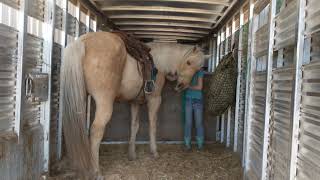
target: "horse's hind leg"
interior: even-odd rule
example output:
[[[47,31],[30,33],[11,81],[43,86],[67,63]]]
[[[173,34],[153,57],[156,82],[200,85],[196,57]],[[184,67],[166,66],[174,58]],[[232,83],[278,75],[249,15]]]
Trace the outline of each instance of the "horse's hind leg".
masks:
[[[96,102],[96,109],[95,118],[92,125],[91,124],[90,135],[91,149],[94,161],[95,169],[96,167],[95,171],[100,174],[99,167],[99,150],[100,144],[104,134],[105,128],[105,127],[109,121],[110,121],[113,109],[113,100],[109,100],[97,99]]]
[[[161,96],[153,96],[155,97],[150,97],[148,100],[148,106],[149,124],[149,128],[150,144],[150,148],[152,155],[156,158],[159,156],[157,151],[156,138],[157,121],[158,117],[157,117],[161,102]]]
[[[136,139],[136,135],[139,129],[139,113],[140,105],[135,103],[132,103],[131,106],[131,131],[129,143],[129,160],[134,160],[136,159],[135,144]]]

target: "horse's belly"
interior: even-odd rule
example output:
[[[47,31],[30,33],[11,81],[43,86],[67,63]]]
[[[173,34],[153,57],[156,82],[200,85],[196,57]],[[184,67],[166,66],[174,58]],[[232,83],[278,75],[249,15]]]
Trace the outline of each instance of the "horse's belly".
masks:
[[[128,54],[127,60],[125,65],[121,82],[120,89],[119,93],[117,97],[118,100],[132,100],[136,98],[140,91],[143,83],[142,77],[141,77],[137,68],[137,61],[134,59],[129,55]]]

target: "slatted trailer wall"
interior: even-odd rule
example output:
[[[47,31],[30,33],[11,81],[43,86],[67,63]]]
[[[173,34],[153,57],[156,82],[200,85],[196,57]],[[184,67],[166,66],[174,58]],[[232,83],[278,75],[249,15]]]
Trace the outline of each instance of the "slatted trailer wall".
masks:
[[[296,146],[292,146],[292,155],[297,158],[292,162],[294,163],[298,162],[296,166],[292,165],[292,176],[297,175],[297,179],[318,179],[319,177],[320,168],[319,164],[320,160],[319,143],[320,145],[319,124],[320,115],[319,106],[319,76],[320,70],[319,66],[320,38],[320,25],[319,18],[320,6],[318,1],[312,0],[307,1],[302,1],[297,5],[303,8],[299,11],[304,15],[301,19],[305,24],[305,32],[301,34],[301,41],[304,41],[304,51],[300,53],[300,63],[298,67],[301,76],[295,76],[300,79],[297,84],[297,88],[301,88],[301,93],[297,94],[300,98],[301,101],[295,101],[300,110],[299,114],[300,120],[294,118],[294,125],[299,125],[299,128],[294,128],[294,133],[299,133],[298,137],[294,138],[294,143],[298,143],[298,149]]]
[[[240,31],[239,36],[240,51],[238,54],[238,69],[239,69],[236,105],[235,112],[235,121],[226,124],[222,122],[221,133],[227,131],[227,136],[230,137],[232,126],[235,126],[234,133],[233,150],[243,152],[243,161],[246,168],[246,178],[253,179],[261,179],[264,167],[265,140],[268,136],[264,136],[268,121],[265,121],[266,117],[265,112],[267,108],[267,90],[270,85],[269,80],[268,60],[270,43],[269,39],[270,35],[270,6],[268,1],[250,1],[247,5],[245,2],[240,12],[240,18],[242,31]],[[222,31],[218,33],[218,40],[220,35],[223,41],[223,27]],[[227,116],[232,117],[229,112],[221,117]],[[226,119],[228,122],[233,118]],[[239,143],[244,146],[239,147]],[[249,56],[245,55],[248,51]],[[231,137],[230,139],[226,141],[232,141]],[[244,22],[248,22],[247,26]],[[223,126],[227,124],[227,128]]]
[[[57,148],[59,137],[58,129],[59,93],[59,73],[62,49],[65,46],[66,18],[67,1],[61,0],[0,0],[0,36],[1,40],[0,55],[1,66],[0,67],[0,104],[1,108],[0,129],[0,169],[1,179],[40,179],[43,173],[49,172],[49,161],[54,162],[58,157],[58,148]],[[86,10],[86,32],[96,30],[96,16],[93,12]],[[44,88],[40,94],[36,94],[33,88],[38,88],[37,84]]]
[[[49,148],[48,133],[49,127],[50,100],[45,97],[41,100],[30,100],[32,91],[28,82],[35,82],[29,78],[33,77],[36,78],[37,74],[44,73],[45,88],[50,89],[50,81],[46,81],[50,75],[51,57],[52,29],[53,23],[50,15],[54,10],[52,7],[52,1],[36,0],[29,1],[0,1],[1,15],[0,21],[2,41],[1,73],[3,78],[3,82],[1,88],[2,98],[0,102],[8,107],[0,110],[8,116],[2,116],[1,123],[4,123],[1,130],[1,137],[4,137],[0,143],[0,149],[1,153],[0,162],[0,170],[1,178],[6,179],[39,179],[42,173],[47,171],[49,162],[48,156]],[[50,92],[46,92],[46,96],[50,96]],[[27,77],[30,80],[26,81]]]
[[[294,56],[296,40],[297,20],[297,1],[282,1],[283,5],[279,3],[276,5],[280,6],[275,18],[275,29],[274,43],[272,49],[275,52],[272,60],[272,72],[271,95],[271,105],[270,122],[269,135],[270,133],[268,152],[268,168],[267,176],[271,179],[289,179],[290,163],[290,158],[292,130],[293,85],[294,81]]]
[[[52,93],[51,100],[52,98],[51,109],[51,122],[50,131],[51,135],[50,140],[50,156],[51,164],[53,164],[62,157],[62,128],[61,115],[59,114],[61,106],[60,101],[62,93],[60,91],[61,88],[60,83],[60,72],[63,49],[66,45],[72,42],[80,36],[86,33],[96,31],[97,27],[97,19],[98,15],[84,4],[79,1],[60,0],[56,0],[55,9],[56,7],[55,20],[55,29],[53,49],[52,66]]]
[[[17,76],[18,56],[18,36],[19,32],[17,28],[18,24],[17,22],[10,22],[9,20],[2,17],[2,21],[0,25],[1,37],[1,42],[6,42],[1,44],[1,63],[2,65],[0,70],[1,74],[0,80],[2,85],[1,86],[1,105],[0,103],[1,112],[0,129],[2,137],[7,136],[8,139],[10,136],[14,136],[19,133],[19,122],[17,121],[15,116],[17,109],[18,104],[15,100],[17,95],[16,90],[17,78],[14,77]],[[3,11],[2,16],[8,15],[10,10],[14,16],[18,16],[18,11],[5,4],[1,4],[1,10]],[[11,2],[13,6],[14,5],[18,7],[18,4]]]
[[[264,158],[264,140],[266,137],[264,132],[267,127],[265,118],[268,99],[267,100],[269,75],[267,65],[267,61],[270,55],[268,49],[269,45],[270,19],[271,10],[270,5],[265,1],[261,0],[254,2],[254,4],[251,37],[251,50],[250,59],[251,63],[250,80],[250,93],[248,105],[247,126],[248,130],[247,134],[246,151],[246,166],[245,164],[246,177],[250,179],[259,179],[263,177],[262,173],[264,168],[263,166]]]
[[[235,122],[236,120],[235,127],[235,139],[234,150],[238,152],[242,159],[243,159],[244,130],[245,115],[246,92],[247,86],[246,88],[247,73],[248,63],[247,59],[248,47],[249,22],[249,3],[245,4],[240,12],[240,31],[238,55],[238,70],[237,91],[235,115]]]
[[[243,151],[244,129],[245,123],[245,106],[246,96],[247,62],[248,39],[249,21],[249,3],[247,2],[242,5],[239,9],[226,24],[227,25],[222,27],[217,33],[217,56],[216,67],[219,63],[219,60],[227,53],[231,50],[233,44],[235,44],[236,52],[235,58],[238,63],[238,76],[237,85],[236,102],[235,106],[231,107],[223,114],[217,118],[216,124],[217,130],[216,128],[217,135],[216,139],[221,142],[225,143],[227,147],[229,147],[235,151],[238,151],[242,157]]]
[[[316,1],[296,0],[261,0],[255,1],[251,0],[249,4],[249,33],[248,42],[249,46],[248,53],[248,76],[246,94],[248,98],[245,104],[244,135],[243,151],[245,172],[245,179],[317,179],[319,170],[318,161],[320,153],[317,149],[318,145],[318,108],[319,104],[317,100],[319,88],[317,88],[319,51],[319,6]],[[225,31],[222,27],[218,34],[218,46],[220,54],[225,52]],[[223,132],[228,131],[228,123],[223,123],[225,118],[223,114],[221,123],[222,143],[227,140]],[[236,107],[236,123],[240,124],[240,110],[241,102]],[[243,31],[239,38],[243,42]],[[241,93],[238,85],[237,94]],[[238,95],[236,102],[241,101]]]

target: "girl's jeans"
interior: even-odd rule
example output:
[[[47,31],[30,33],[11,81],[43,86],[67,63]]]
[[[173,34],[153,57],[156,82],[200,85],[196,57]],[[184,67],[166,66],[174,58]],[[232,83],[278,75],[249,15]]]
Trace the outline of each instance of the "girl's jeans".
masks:
[[[201,99],[194,99],[187,97],[186,100],[185,118],[184,137],[185,142],[187,146],[190,146],[191,142],[191,136],[192,126],[193,114],[194,116],[196,127],[196,136],[198,147],[198,148],[202,148],[204,139],[204,135],[203,118],[203,100]]]

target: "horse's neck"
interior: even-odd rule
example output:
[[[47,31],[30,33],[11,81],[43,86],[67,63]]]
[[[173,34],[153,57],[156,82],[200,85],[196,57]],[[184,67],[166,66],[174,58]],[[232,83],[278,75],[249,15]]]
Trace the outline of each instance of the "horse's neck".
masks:
[[[149,43],[151,44],[147,44],[152,48],[151,53],[153,57],[154,62],[157,69],[165,74],[172,73],[176,72],[181,63],[184,61],[184,55],[189,51],[192,46],[178,44],[172,43]]]

